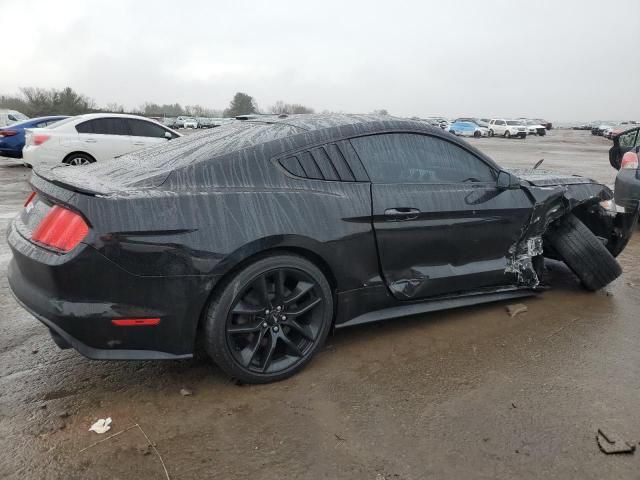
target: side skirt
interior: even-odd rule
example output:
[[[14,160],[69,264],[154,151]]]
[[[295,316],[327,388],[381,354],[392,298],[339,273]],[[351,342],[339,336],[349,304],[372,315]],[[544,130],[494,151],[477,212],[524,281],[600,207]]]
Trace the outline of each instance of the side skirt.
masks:
[[[495,292],[478,292],[438,299],[427,300],[417,303],[402,304],[365,313],[357,316],[345,322],[335,325],[336,329],[400,317],[426,313],[451,309],[486,303],[510,299],[533,296],[537,295],[539,291],[527,289],[523,290],[514,289]]]

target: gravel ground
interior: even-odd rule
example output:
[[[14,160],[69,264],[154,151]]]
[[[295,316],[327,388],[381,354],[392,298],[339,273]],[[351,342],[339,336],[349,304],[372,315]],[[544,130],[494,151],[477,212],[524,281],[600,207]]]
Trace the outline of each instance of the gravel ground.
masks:
[[[101,362],[88,360],[73,351],[57,349],[44,327],[19,307],[9,293],[5,272],[11,255],[5,241],[6,226],[27,198],[29,170],[12,161],[0,159],[0,360],[0,478],[75,479],[166,479],[160,460],[136,428],[80,453],[81,449],[106,436],[87,431],[93,421],[111,415],[114,433],[138,423],[156,445],[172,479],[221,478],[389,479],[458,478],[574,478],[587,479],[638,478],[640,455],[605,456],[594,441],[598,427],[635,443],[640,442],[640,358],[640,309],[640,237],[635,237],[620,258],[625,274],[601,293],[585,293],[562,264],[554,263],[547,275],[555,288],[527,301],[528,311],[513,318],[506,314],[505,302],[397,320],[339,331],[306,370],[287,381],[265,386],[235,386],[208,360],[165,362]],[[542,157],[546,168],[587,175],[611,185],[615,176],[606,159],[610,142],[583,132],[553,130],[545,137],[522,140],[472,139],[474,143],[506,167],[531,166]],[[181,388],[192,390],[192,395],[182,396]]]

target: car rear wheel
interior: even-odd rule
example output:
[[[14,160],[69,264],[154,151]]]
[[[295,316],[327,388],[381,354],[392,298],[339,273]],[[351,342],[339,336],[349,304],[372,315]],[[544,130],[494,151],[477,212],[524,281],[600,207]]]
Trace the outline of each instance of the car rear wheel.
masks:
[[[81,153],[75,153],[66,157],[63,161],[64,164],[72,166],[88,165],[92,163],[95,163],[95,159],[91,156],[87,154]]]
[[[547,238],[560,257],[578,277],[586,289],[594,291],[604,287],[621,275],[622,269],[616,260],[597,237],[573,214],[569,214],[550,227],[546,234]]]
[[[266,383],[284,379],[299,371],[308,363],[324,342],[331,326],[333,314],[333,300],[330,286],[321,270],[311,262],[297,255],[283,254],[272,254],[247,265],[225,283],[208,307],[205,320],[205,347],[208,353],[221,369],[231,377],[245,383]]]
[[[475,132],[474,130],[474,135],[472,135],[476,138],[477,138],[481,137],[482,133],[480,131],[476,130]]]

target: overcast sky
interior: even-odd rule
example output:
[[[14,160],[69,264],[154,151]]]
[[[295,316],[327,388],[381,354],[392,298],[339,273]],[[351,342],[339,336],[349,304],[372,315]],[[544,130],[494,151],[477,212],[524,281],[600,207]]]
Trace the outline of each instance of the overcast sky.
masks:
[[[251,94],[264,110],[278,100],[305,104],[316,109],[360,113],[383,108],[398,116],[421,116],[496,115],[542,117],[556,121],[608,119],[640,119],[640,0],[558,0],[352,1],[208,1],[192,0],[172,1],[0,0],[3,45],[0,72],[0,93],[16,93],[20,87],[71,87],[95,99],[100,106],[113,101],[133,108],[145,102],[194,104],[223,109],[237,90]]]

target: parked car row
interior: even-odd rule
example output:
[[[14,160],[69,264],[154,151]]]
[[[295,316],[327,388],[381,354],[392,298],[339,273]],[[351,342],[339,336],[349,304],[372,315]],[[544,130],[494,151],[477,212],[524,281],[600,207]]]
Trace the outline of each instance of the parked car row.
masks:
[[[472,136],[478,138],[486,136],[501,136],[507,138],[526,138],[527,135],[545,135],[547,130],[546,123],[542,120],[534,120],[522,118],[518,119],[496,118],[488,119],[484,119],[464,117],[453,120],[451,124],[443,126],[440,122],[437,125],[455,135],[464,136]]]
[[[226,123],[228,123],[234,120],[233,118],[221,118],[195,117],[180,116],[174,117],[157,118],[157,120],[167,127],[175,129],[205,129],[217,127]]]
[[[595,122],[589,125],[587,129],[585,124],[573,129],[583,130],[590,129],[592,134],[596,136],[603,136],[610,139],[616,134],[624,131],[638,124],[634,121],[626,121],[618,122],[609,121],[605,122]]]

